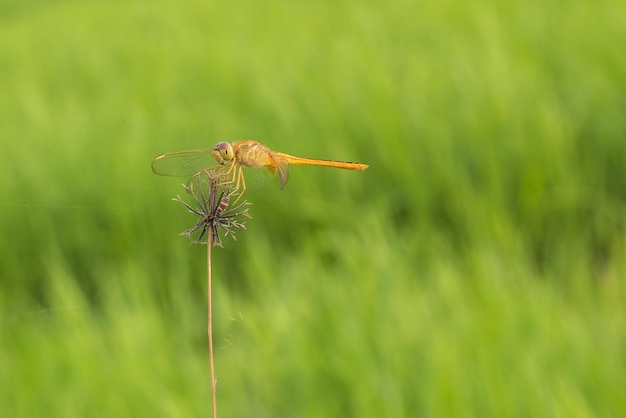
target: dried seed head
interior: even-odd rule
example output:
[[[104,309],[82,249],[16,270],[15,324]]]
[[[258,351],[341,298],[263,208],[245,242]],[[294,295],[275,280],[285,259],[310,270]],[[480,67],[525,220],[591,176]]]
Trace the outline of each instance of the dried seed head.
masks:
[[[238,204],[240,194],[208,175],[204,177],[200,174],[191,179],[188,185],[183,185],[186,191],[193,196],[197,207],[193,207],[184,201],[178,196],[172,200],[182,204],[190,212],[198,216],[196,224],[179,235],[189,236],[194,243],[208,243],[209,233],[214,246],[223,246],[219,233],[220,227],[224,232],[225,237],[229,235],[236,241],[235,228],[246,229],[244,221],[238,219],[242,217],[252,218],[248,212],[248,206],[252,204],[245,200]],[[200,231],[197,239],[193,239],[192,235],[197,231]],[[235,202],[235,206],[230,206],[230,202]]]

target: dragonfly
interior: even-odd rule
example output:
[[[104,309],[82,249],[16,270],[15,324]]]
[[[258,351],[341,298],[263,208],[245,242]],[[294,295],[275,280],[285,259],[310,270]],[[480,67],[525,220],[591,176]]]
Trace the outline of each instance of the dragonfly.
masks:
[[[319,166],[361,171],[367,169],[368,165],[360,163],[298,157],[275,151],[252,139],[232,142],[219,142],[215,146],[200,149],[167,153],[156,156],[152,163],[152,171],[159,175],[179,177],[191,177],[190,181],[205,175],[210,179],[216,179],[220,185],[230,187],[233,193],[239,193],[237,200],[248,190],[253,191],[263,187],[278,176],[282,190],[288,181],[288,170],[290,165],[298,165]]]

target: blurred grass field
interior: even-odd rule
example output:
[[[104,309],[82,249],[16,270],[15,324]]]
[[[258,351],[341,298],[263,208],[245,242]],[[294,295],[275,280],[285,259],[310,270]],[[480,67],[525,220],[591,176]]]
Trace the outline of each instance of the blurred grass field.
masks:
[[[176,235],[196,221],[170,198],[182,193],[181,179],[153,176],[149,165],[158,153],[210,146],[219,141],[255,138],[275,150],[302,156],[364,162],[371,166],[364,173],[295,166],[283,191],[275,184],[251,196],[249,229],[214,252],[214,307],[219,416],[226,417],[620,417],[626,415],[626,289],[626,54],[626,3],[618,2],[512,0],[471,2],[352,1],[326,2],[74,1],[0,0],[0,263],[0,415],[8,417],[185,417],[210,415],[210,389],[206,333],[205,248]]]

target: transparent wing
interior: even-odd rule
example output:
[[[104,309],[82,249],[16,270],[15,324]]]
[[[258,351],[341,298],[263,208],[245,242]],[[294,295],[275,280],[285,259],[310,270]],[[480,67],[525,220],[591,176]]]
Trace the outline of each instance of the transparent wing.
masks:
[[[278,174],[281,184],[281,191],[288,181],[288,173],[289,163],[288,159],[282,157],[276,153],[273,153],[272,158],[277,168]]]
[[[232,191],[242,192],[245,187],[245,194],[252,193],[261,190],[274,181],[279,177],[277,170],[265,168],[253,168],[242,166],[237,166],[236,170],[241,170],[243,174],[243,179],[242,184],[237,184],[238,172],[228,173],[228,166],[218,166],[203,170],[189,180],[189,185],[193,184],[196,189],[199,187],[206,187],[211,179],[215,179],[219,181],[221,186],[225,186]]]
[[[212,156],[212,147],[207,148],[169,153],[159,155],[155,157],[152,163],[152,168],[153,172],[159,175],[178,177],[188,177],[194,175],[200,171],[218,165]]]
[[[243,177],[245,184],[246,193],[251,193],[262,189],[275,180],[280,179],[280,188],[283,189],[288,180],[288,171],[289,165],[286,160],[273,157],[271,157],[274,167],[270,166],[259,168],[255,168],[243,166],[240,168],[243,172]]]
[[[256,168],[242,167],[246,193],[252,193],[260,190],[264,188],[274,181],[279,177],[275,169],[263,168]]]

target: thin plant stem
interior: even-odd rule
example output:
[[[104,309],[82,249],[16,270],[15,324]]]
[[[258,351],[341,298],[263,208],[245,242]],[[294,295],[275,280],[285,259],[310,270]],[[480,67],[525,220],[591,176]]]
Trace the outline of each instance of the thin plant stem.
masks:
[[[248,213],[249,202],[237,203],[242,193],[236,193],[220,184],[217,179],[208,176],[206,184],[199,175],[195,181],[183,186],[187,192],[192,195],[197,207],[191,205],[182,200],[180,196],[173,199],[181,204],[190,212],[199,217],[195,225],[180,234],[191,237],[197,230],[199,235],[195,242],[203,243],[202,239],[206,236],[207,252],[207,323],[212,401],[213,418],[217,418],[216,391],[217,382],[215,376],[213,340],[212,295],[212,249],[213,245],[223,246],[218,232],[220,228],[224,230],[224,236],[229,235],[236,241],[235,228],[246,229],[244,221],[238,221],[239,217],[251,217]],[[234,194],[238,195],[235,201],[231,204],[231,198]]]
[[[212,285],[211,278],[212,280],[211,265],[211,257],[213,241],[213,230],[209,227],[207,241],[207,286],[208,308],[207,307],[208,315],[208,341],[209,349],[210,371],[212,398],[212,402],[213,418],[217,418],[216,391],[216,383],[214,365],[213,339],[212,320]]]

